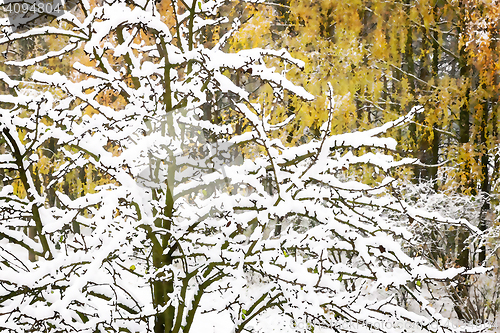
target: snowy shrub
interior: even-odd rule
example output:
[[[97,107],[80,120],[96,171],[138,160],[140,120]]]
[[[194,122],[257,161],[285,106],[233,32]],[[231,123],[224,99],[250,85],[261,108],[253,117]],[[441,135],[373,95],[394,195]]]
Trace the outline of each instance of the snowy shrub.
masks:
[[[264,64],[270,57],[300,68],[305,64],[292,58],[286,50],[251,49],[233,53],[225,52],[225,42],[239,26],[236,19],[230,28],[216,11],[224,6],[222,1],[191,2],[111,1],[98,5],[83,0],[78,9],[56,18],[49,26],[12,34],[5,28],[1,43],[15,43],[31,36],[60,39],[55,49],[32,59],[11,60],[10,67],[32,66],[33,74],[25,81],[11,79],[4,71],[0,74],[13,93],[0,95],[1,167],[6,170],[0,195],[1,236],[0,327],[9,332],[180,332],[199,331],[234,332],[279,330],[314,329],[314,324],[348,332],[352,323],[361,324],[357,331],[385,331],[380,325],[392,324],[400,332],[410,323],[422,331],[443,332],[454,331],[427,300],[421,284],[431,281],[451,281],[465,272],[465,268],[436,269],[420,257],[406,254],[401,242],[413,237],[404,225],[397,225],[387,218],[387,212],[418,220],[420,211],[401,204],[385,187],[393,181],[389,177],[374,186],[336,178],[340,171],[365,162],[384,170],[409,162],[379,153],[349,154],[344,151],[367,146],[367,150],[395,148],[396,140],[381,137],[388,129],[405,124],[413,114],[371,130],[331,136],[331,117],[321,128],[322,137],[296,147],[285,147],[273,134],[285,127],[290,118],[277,122],[271,110],[254,101],[259,90],[249,92],[232,81],[233,73],[243,73],[261,86],[268,85],[277,97],[285,91],[307,100],[314,97]],[[223,24],[227,32],[212,43],[201,43],[198,38],[201,31]],[[73,65],[67,73],[52,73],[44,66],[58,56]],[[397,299],[403,289],[417,306],[409,309]],[[49,158],[44,153],[50,144],[58,151]],[[80,190],[76,194],[66,187],[68,181]],[[301,222],[301,228],[294,227],[293,221]],[[283,223],[280,231],[273,225]],[[236,131],[235,118],[241,126]]]

